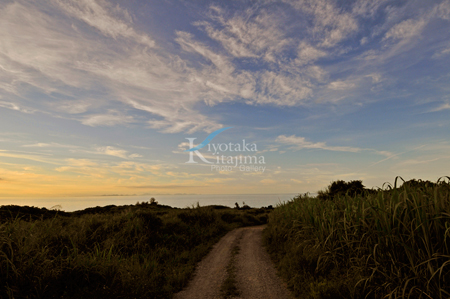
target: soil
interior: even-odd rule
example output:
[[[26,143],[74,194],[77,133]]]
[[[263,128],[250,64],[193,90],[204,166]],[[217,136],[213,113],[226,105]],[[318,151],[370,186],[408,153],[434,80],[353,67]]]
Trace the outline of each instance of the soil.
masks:
[[[222,298],[220,291],[222,284],[227,277],[227,272],[226,270],[231,258],[231,251],[237,244],[239,247],[239,251],[235,258],[236,279],[237,281],[236,286],[240,294],[238,298],[248,299],[269,298],[280,299],[294,298],[287,288],[285,283],[277,276],[275,268],[271,260],[262,243],[262,231],[265,226],[255,226],[236,229],[230,232],[226,235],[215,245],[210,253],[199,263],[192,279],[187,288],[175,295],[174,299],[203,299]]]

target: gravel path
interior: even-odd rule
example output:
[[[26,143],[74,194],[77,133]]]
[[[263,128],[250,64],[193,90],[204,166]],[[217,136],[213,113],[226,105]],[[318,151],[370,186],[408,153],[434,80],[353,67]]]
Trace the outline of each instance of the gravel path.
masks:
[[[262,231],[265,226],[256,226],[236,229],[230,232],[226,235],[214,246],[212,250],[199,264],[192,280],[186,289],[176,294],[175,299],[203,299],[221,298],[220,291],[221,286],[227,275],[226,269],[231,257],[231,251],[234,246],[239,245],[240,249],[235,259],[237,287],[240,293],[239,298],[245,299],[270,298],[282,299],[287,298],[293,298],[285,285],[277,275],[273,264],[269,256],[262,245]]]

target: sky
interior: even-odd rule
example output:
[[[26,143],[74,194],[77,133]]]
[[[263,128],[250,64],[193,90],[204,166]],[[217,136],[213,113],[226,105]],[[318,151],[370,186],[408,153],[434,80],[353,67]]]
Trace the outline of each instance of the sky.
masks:
[[[450,175],[450,1],[327,0],[207,1],[182,0],[138,1],[64,0],[1,1],[0,6],[0,197],[37,197],[164,194],[236,194],[317,192],[336,180],[362,180],[366,188],[379,187],[397,177],[435,181],[442,176]],[[188,151],[206,140],[203,149]],[[213,139],[206,139],[213,131],[217,133]]]

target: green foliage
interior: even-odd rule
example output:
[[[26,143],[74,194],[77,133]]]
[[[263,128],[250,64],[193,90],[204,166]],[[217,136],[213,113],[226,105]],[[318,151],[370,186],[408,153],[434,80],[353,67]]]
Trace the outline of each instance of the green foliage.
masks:
[[[175,209],[150,202],[133,206],[92,208],[72,213],[59,212],[35,208],[11,206],[0,208],[0,215],[4,215],[0,225],[0,298],[169,298],[186,285],[194,270],[196,264],[224,234],[234,228],[245,225],[262,224],[269,211],[262,209],[252,209],[244,211],[221,207],[195,207],[187,209]]]
[[[414,181],[405,183],[398,189],[396,181],[393,188],[370,193],[338,195],[332,201],[300,195],[288,202],[279,206],[270,214],[268,226],[264,233],[266,244],[282,275],[296,295],[302,298],[450,298],[450,184],[442,182],[432,183]]]

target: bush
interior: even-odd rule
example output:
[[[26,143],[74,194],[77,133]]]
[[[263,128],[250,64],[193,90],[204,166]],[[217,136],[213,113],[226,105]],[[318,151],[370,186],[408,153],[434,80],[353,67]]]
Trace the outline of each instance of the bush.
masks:
[[[353,197],[358,195],[362,195],[365,191],[369,192],[373,191],[366,189],[360,180],[356,180],[348,182],[341,180],[332,182],[325,191],[319,191],[317,198],[324,200],[334,200],[339,196],[343,196],[348,195]]]

